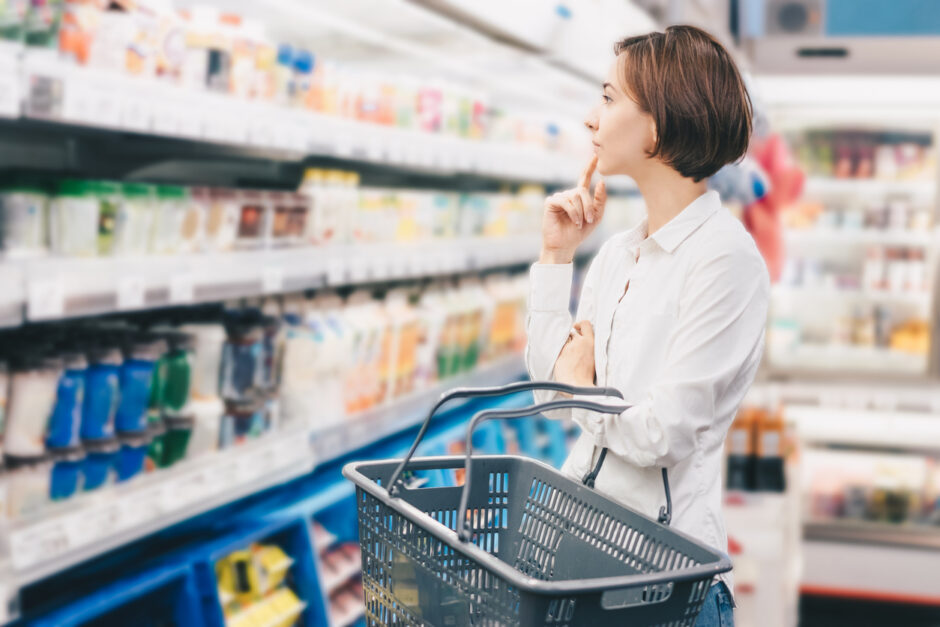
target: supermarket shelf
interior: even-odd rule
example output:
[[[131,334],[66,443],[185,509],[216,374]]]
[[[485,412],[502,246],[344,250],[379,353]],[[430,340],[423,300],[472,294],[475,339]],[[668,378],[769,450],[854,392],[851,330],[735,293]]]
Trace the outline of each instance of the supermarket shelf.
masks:
[[[187,255],[92,258],[46,258],[3,263],[4,275],[9,267],[22,278],[21,289],[0,295],[0,313],[9,308],[8,324],[17,324],[15,308],[18,295],[20,316],[25,305],[25,319],[36,321],[180,305],[319,288],[477,271],[530,263],[538,257],[539,239],[534,237],[502,239],[445,240],[419,244],[373,245],[298,248]],[[588,241],[585,252],[597,249],[600,237]]]
[[[9,560],[0,569],[16,587],[21,587],[159,530],[212,509],[310,472],[315,464],[305,440],[299,433],[285,432],[266,437],[251,443],[181,464],[177,467],[142,477],[124,486],[115,486],[102,493],[90,493],[47,512],[42,518],[11,523],[7,533],[10,549]]]
[[[893,524],[858,521],[825,520],[827,521],[809,521],[803,524],[804,538],[808,540],[824,540],[824,541],[906,547],[934,550],[940,550],[940,527],[912,524]]]
[[[880,373],[903,375],[926,375],[928,368],[928,355],[908,353],[875,347],[832,345],[809,345],[803,344],[784,352],[769,350],[768,361],[771,371],[784,374],[841,373]]]
[[[868,179],[844,179],[820,177],[811,177],[806,180],[804,191],[804,195],[811,196],[815,195],[824,196],[845,196],[850,195],[861,196],[872,200],[890,196],[897,196],[902,195],[923,198],[932,198],[937,192],[938,186],[936,180],[890,180]]]
[[[337,590],[354,578],[361,574],[361,562],[351,562],[345,568],[334,575],[324,575],[324,579],[321,586],[327,596],[331,595]]]
[[[571,182],[581,166],[565,155],[529,146],[464,139],[353,121],[267,103],[244,101],[227,95],[189,90],[155,81],[71,65],[47,53],[29,51],[22,56],[22,76],[8,69],[15,64],[0,62],[0,74],[7,68],[8,74],[0,77],[0,85],[8,85],[21,101],[23,117],[53,123],[98,129],[122,134],[129,133],[264,150],[284,160],[299,161],[310,154],[448,174],[461,173],[501,179],[546,182]]]
[[[433,387],[393,401],[385,406],[367,411],[344,422],[317,431],[312,434],[312,444],[319,464],[342,457],[350,452],[421,423],[433,404],[444,392],[457,387],[474,387],[503,384],[521,377],[526,370],[521,356],[513,355],[478,368],[473,372],[443,380]],[[450,407],[457,406],[461,401],[454,401]]]
[[[934,452],[940,451],[940,422],[935,414],[876,410],[788,405],[786,409],[787,417],[796,423],[801,441],[808,443],[827,444],[862,447],[868,449],[891,450],[901,449]]]
[[[940,551],[898,546],[884,546],[862,543],[851,543],[808,539],[803,542],[804,565],[801,586],[803,594],[823,594],[842,597],[936,605],[940,605],[940,595],[935,577],[930,574],[940,571]]]
[[[809,302],[823,299],[827,300],[856,301],[885,304],[900,304],[924,308],[929,306],[931,298],[930,292],[896,292],[888,290],[868,290],[855,288],[789,286],[775,283],[771,292],[774,298],[782,299],[799,300],[803,302]]]
[[[820,246],[829,245],[852,246],[883,245],[910,246],[924,247],[936,244],[938,240],[936,231],[890,230],[860,229],[811,228],[813,229],[787,229],[784,233],[785,242],[789,245],[796,246]]]
[[[0,274],[0,328],[22,325],[23,320],[24,284],[21,270],[6,264]]]

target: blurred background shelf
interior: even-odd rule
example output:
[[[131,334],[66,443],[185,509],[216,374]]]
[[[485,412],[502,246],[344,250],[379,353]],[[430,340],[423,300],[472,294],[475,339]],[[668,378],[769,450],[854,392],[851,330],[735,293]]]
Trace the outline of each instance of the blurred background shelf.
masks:
[[[787,416],[795,422],[801,441],[808,443],[861,447],[869,449],[905,450],[940,453],[940,420],[935,413],[923,413],[841,408],[788,405]]]
[[[804,567],[801,588],[801,593],[816,596],[830,596],[850,599],[940,606],[940,598],[935,579],[930,576],[940,565],[940,552],[919,547],[888,546],[825,540],[805,540],[804,545]]]
[[[779,284],[775,284],[772,289],[773,298],[788,299],[801,302],[841,301],[908,305],[926,309],[930,304],[932,295],[930,291],[920,292],[899,292],[888,290],[870,290],[858,288],[846,288],[831,286],[794,286]]]
[[[936,551],[940,549],[940,526],[931,526],[913,523],[895,524],[862,521],[832,520],[813,520],[803,524],[803,534],[805,539],[811,541],[823,541],[917,548]]]
[[[910,196],[920,199],[930,201],[936,196],[938,189],[936,180],[891,180],[869,179],[844,179],[820,177],[810,177],[806,180],[804,192],[807,196],[858,196],[870,201],[883,197],[896,196]]]
[[[789,374],[834,373],[878,373],[902,375],[925,375],[930,361],[928,355],[910,353],[875,347],[840,345],[825,346],[804,344],[785,350],[769,350],[769,367],[776,372]]]
[[[935,245],[938,241],[937,231],[882,230],[866,229],[841,229],[820,227],[811,229],[788,229],[784,231],[784,239],[788,245],[804,247],[809,246],[824,246],[828,245],[851,246],[886,245],[927,247]]]

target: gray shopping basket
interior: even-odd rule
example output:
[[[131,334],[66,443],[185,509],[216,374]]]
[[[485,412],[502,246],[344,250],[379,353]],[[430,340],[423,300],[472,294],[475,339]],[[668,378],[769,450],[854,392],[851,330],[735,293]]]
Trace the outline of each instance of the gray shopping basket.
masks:
[[[451,399],[499,395],[533,389],[546,389],[581,395],[623,396],[611,388],[579,388],[551,382],[523,382],[500,387],[456,389],[442,396],[427,417],[405,459],[347,463],[342,473],[356,485],[366,618],[369,626],[425,625],[432,627],[486,626],[621,627],[693,627],[714,576],[732,569],[728,557],[667,526],[671,512],[667,473],[663,470],[666,503],[657,521],[618,504],[590,487],[604,459],[579,483],[544,463],[517,455],[471,456],[472,430],[484,420],[529,417],[553,409],[580,408],[607,413],[628,409],[578,400],[559,400],[519,409],[482,411],[474,416],[468,428],[466,457],[435,457],[411,459],[437,409]],[[464,484],[451,487],[407,487],[400,478],[404,469],[416,471],[465,469]]]

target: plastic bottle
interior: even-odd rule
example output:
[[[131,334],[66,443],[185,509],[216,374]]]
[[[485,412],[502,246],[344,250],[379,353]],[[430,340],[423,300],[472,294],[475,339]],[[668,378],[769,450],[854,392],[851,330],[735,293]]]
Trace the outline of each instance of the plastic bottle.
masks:
[[[35,257],[47,253],[46,231],[47,196],[39,186],[25,183],[19,183],[2,188],[0,192],[0,249],[4,256],[11,258]]]
[[[67,256],[95,256],[98,250],[98,234],[100,214],[100,201],[97,195],[97,185],[91,181],[79,180],[63,180],[58,183],[57,193],[50,203],[50,240],[52,252]]]
[[[50,448],[69,448],[78,446],[80,442],[80,432],[84,400],[87,365],[86,357],[81,352],[66,352],[63,356],[64,369],[58,383],[56,395],[56,402],[50,416],[46,438],[46,446]]]
[[[120,372],[122,357],[118,347],[100,345],[89,351],[89,365],[86,371],[85,391],[80,434],[83,442],[111,439],[114,434],[114,421],[120,399]]]

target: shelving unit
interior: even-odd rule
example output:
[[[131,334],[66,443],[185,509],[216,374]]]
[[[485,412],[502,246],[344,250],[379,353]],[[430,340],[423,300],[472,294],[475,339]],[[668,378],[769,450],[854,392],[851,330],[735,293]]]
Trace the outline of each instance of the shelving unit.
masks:
[[[243,101],[227,95],[193,91],[148,80],[75,66],[43,52],[26,51],[19,62],[15,50],[0,48],[0,54],[9,56],[0,65],[0,72],[7,71],[0,83],[9,85],[20,101],[11,113],[15,116],[20,110],[26,119],[62,125],[63,130],[76,126],[99,130],[187,140],[206,144],[260,150],[283,161],[298,161],[310,154],[449,174],[461,173],[550,183],[574,179],[579,165],[566,156],[529,147],[456,138],[359,122],[266,103]]]
[[[12,523],[7,530],[11,552],[0,564],[0,576],[7,598],[14,598],[19,589],[68,568],[197,515],[310,473],[332,460],[407,429],[423,419],[424,414],[443,391],[452,387],[498,385],[521,377],[524,369],[519,356],[512,356],[483,367],[472,373],[443,381],[432,389],[422,391],[364,415],[345,420],[330,430],[328,436],[321,432],[278,432],[254,442],[206,456],[114,488],[107,492],[73,500],[44,512],[40,518]]]

